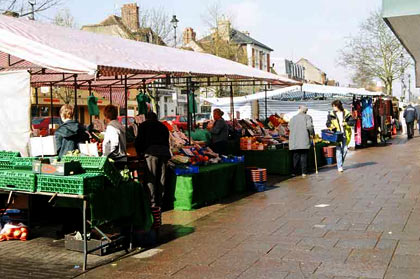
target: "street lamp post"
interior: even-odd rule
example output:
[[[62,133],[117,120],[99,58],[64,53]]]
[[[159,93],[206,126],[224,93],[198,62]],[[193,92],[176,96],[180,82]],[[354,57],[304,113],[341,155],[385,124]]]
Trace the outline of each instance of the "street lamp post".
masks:
[[[176,30],[178,26],[179,21],[176,17],[176,15],[173,15],[173,17],[171,21],[172,25],[174,29],[174,46],[176,49],[177,45],[177,41]],[[176,105],[175,112],[176,110],[176,115],[178,115],[178,108],[179,104],[178,99],[178,92],[175,88],[176,96]]]
[[[405,81],[404,79],[405,73],[403,65],[404,54],[403,56],[402,52],[400,57],[401,61],[401,70],[400,68],[401,72],[401,96],[404,101],[407,101],[406,97],[405,86]]]
[[[176,17],[176,15],[173,15],[173,17],[171,21],[172,24],[174,29],[174,47],[178,46],[177,45],[177,41],[176,30],[178,26],[179,21]]]
[[[30,19],[33,20],[35,20],[35,11],[34,7],[36,4],[36,0],[28,0],[28,2],[31,6],[31,15]]]

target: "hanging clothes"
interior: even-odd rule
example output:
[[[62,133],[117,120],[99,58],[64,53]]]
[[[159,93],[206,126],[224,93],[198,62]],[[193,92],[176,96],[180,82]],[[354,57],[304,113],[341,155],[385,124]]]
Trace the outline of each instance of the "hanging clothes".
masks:
[[[88,111],[91,116],[99,116],[99,108],[97,104],[98,98],[93,95],[90,95],[88,98],[87,103],[88,107]]]
[[[357,145],[362,145],[362,107],[360,101],[361,100],[354,100],[353,103],[353,116],[356,121],[355,130],[355,138],[354,138],[356,146]]]
[[[136,97],[137,102],[138,106],[138,115],[146,115],[146,114],[148,111],[148,102],[149,104],[151,100],[148,95],[147,95],[143,92],[139,92],[139,93]]]
[[[364,98],[366,99],[362,99],[362,128],[366,130],[370,130],[374,129],[375,122],[374,119],[373,107],[372,103],[372,99],[368,98]]]

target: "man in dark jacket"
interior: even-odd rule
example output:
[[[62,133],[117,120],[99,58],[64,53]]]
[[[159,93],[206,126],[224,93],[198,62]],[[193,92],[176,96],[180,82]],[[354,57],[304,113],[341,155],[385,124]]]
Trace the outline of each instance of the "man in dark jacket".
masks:
[[[72,119],[74,112],[72,105],[63,105],[60,110],[60,116],[63,122],[60,126],[55,132],[56,144],[58,155],[61,158],[69,152],[78,149],[78,144],[89,140],[89,136],[84,127],[76,121]]]
[[[140,124],[138,128],[138,135],[135,142],[136,150],[138,155],[143,154],[147,164],[145,181],[149,191],[153,217],[154,217],[154,228],[158,229],[161,223],[161,209],[164,192],[165,179],[167,163],[171,156],[169,144],[169,132],[166,126],[159,121],[158,122],[157,115],[153,112],[148,112],[146,115],[146,121]]]
[[[411,102],[407,107],[404,112],[404,116],[406,123],[407,127],[407,131],[408,139],[409,139],[413,138],[414,134],[414,121],[417,120],[417,114],[416,109],[412,106]]]
[[[299,113],[291,119],[289,125],[290,131],[289,144],[289,148],[293,153],[293,158],[294,174],[296,175],[298,172],[298,167],[300,162],[300,167],[303,177],[306,177],[307,173],[307,161],[309,150],[311,146],[311,137],[314,133],[314,129],[312,117],[306,114],[308,109],[304,106],[299,106]]]

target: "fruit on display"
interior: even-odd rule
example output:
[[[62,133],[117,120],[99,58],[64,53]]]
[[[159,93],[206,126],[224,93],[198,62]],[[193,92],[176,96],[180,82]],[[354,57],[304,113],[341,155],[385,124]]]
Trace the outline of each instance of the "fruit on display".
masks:
[[[21,224],[16,225],[7,223],[4,227],[0,232],[0,241],[17,240],[26,241],[28,237],[28,229],[25,225]]]

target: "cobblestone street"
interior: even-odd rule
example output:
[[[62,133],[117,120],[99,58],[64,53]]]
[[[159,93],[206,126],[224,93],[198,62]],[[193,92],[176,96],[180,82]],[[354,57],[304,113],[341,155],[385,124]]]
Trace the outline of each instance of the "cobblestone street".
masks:
[[[81,270],[73,267],[81,264],[81,253],[66,251],[62,241],[55,242],[48,238],[39,238],[26,242],[1,242],[0,278],[70,278],[76,276],[83,278],[152,278],[156,279],[205,278],[339,278],[395,278],[399,279],[420,278],[420,205],[418,201],[420,194],[420,160],[420,137],[408,142],[401,138],[395,140],[392,145],[361,150],[352,152],[346,163],[346,171],[341,175],[333,168],[323,168],[318,175],[313,174],[304,179],[300,177],[279,182],[279,177],[271,177],[273,187],[263,193],[254,194],[241,199],[211,206],[190,212],[165,212],[164,217],[164,229],[163,238],[168,241],[154,249],[128,256],[110,264],[111,259],[121,256],[124,252],[103,258],[89,255],[90,267],[107,264],[80,275]]]
[[[269,191],[252,195],[228,205],[220,205],[202,210],[209,211],[213,207],[214,212],[192,222],[188,218],[199,218],[199,212],[168,212],[165,216],[164,223],[183,225],[178,230],[179,234],[193,232],[148,251],[91,271],[80,277],[85,278],[247,278],[336,278],[387,278],[420,278],[420,205],[418,201],[420,194],[420,160],[420,137],[408,142],[400,137],[391,145],[353,152],[347,162],[345,174],[340,174],[333,168],[324,168],[319,175],[312,175],[305,179],[297,178],[278,183]]]

